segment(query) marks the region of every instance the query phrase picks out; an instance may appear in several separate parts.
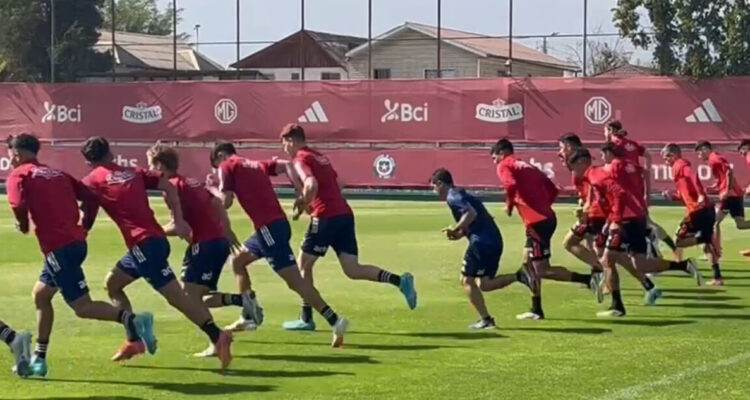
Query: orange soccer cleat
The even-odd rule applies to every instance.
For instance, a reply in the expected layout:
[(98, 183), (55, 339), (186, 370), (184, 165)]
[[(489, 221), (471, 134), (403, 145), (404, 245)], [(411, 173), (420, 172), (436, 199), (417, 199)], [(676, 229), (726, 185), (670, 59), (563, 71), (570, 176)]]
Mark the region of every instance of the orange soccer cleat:
[(122, 345), (111, 359), (113, 361), (119, 362), (120, 361), (128, 360), (132, 358), (145, 352), (145, 344), (139, 340), (135, 342), (131, 342), (127, 341)]
[(220, 335), (219, 340), (215, 343), (216, 353), (220, 361), (221, 365), (221, 370), (224, 371), (230, 364), (232, 360), (231, 347), (233, 339), (231, 332), (227, 331), (222, 331)]

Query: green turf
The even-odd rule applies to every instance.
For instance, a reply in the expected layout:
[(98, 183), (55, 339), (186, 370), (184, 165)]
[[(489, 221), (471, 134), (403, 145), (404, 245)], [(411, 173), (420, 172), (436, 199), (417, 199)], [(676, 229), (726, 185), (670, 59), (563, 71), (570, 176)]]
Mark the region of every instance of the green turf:
[[(516, 321), (514, 316), (528, 308), (529, 296), (523, 285), (487, 294), (488, 304), (500, 327), (497, 331), (467, 332), (466, 326), (477, 319), (457, 282), (465, 243), (444, 241), (439, 230), (451, 222), (446, 206), (433, 202), (354, 201), (362, 260), (386, 267), (395, 272), (412, 271), (419, 291), (419, 308), (411, 312), (396, 289), (382, 284), (346, 280), (331, 254), (316, 267), (316, 284), (330, 304), (353, 322), (343, 350), (329, 348), (330, 333), (319, 316), (317, 333), (283, 332), (280, 323), (297, 315), (299, 302), (263, 262), (252, 267), (251, 275), (266, 313), (265, 325), (257, 332), (237, 335), (235, 343), (235, 360), (228, 375), (217, 374), (217, 361), (193, 359), (188, 354), (204, 349), (205, 338), (141, 281), (128, 290), (137, 310), (154, 311), (160, 347), (158, 354), (119, 365), (107, 360), (123, 339), (122, 327), (111, 323), (78, 321), (60, 298), (56, 298), (57, 320), (50, 347), (48, 380), (18, 380), (4, 366), (0, 376), (0, 399), (178, 399), (182, 398), (261, 399), (578, 399), (750, 399), (750, 345), (748, 321), (750, 266), (736, 253), (750, 242), (727, 222), (725, 226), (725, 272), (729, 286), (722, 288), (696, 288), (693, 280), (676, 274), (656, 279), (667, 295), (656, 307), (642, 307), (642, 292), (630, 278), (624, 278), (624, 298), (630, 315), (618, 321), (596, 321), (595, 312), (603, 309), (588, 290), (566, 284), (546, 282), (544, 287), (546, 322)], [(34, 329), (34, 308), (29, 294), (42, 262), (35, 240), (15, 233), (10, 214), (4, 206), (0, 215), (1, 318), (16, 328)], [(91, 233), (86, 271), (93, 296), (104, 300), (102, 282), (107, 271), (125, 250), (114, 224), (103, 218)], [(517, 217), (502, 217), (500, 204), (490, 204), (507, 242), (500, 271), (516, 271), (523, 241), (522, 228)], [(584, 271), (561, 247), (562, 236), (572, 222), (572, 207), (559, 206), (560, 227), (555, 239), (554, 261)], [(670, 230), (677, 226), (682, 208), (655, 208), (654, 216)], [(247, 235), (251, 227), (236, 208), (232, 214), (238, 234)], [(230, 323), (237, 315), (236, 308), (215, 311), (217, 322)], [(172, 265), (179, 267), (185, 244), (173, 241)], [(301, 239), (306, 222), (293, 223), (295, 249)], [(231, 271), (224, 271), (221, 288), (233, 289)], [(10, 354), (0, 353), (0, 365), (11, 366)], [(163, 218), (165, 209), (157, 199), (157, 211)], [(702, 262), (703, 274), (708, 276), (709, 266)]]

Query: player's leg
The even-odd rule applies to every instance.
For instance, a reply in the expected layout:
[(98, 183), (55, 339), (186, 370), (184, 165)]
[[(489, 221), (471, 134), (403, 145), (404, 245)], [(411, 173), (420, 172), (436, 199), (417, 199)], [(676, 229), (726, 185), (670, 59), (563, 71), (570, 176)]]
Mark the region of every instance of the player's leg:
[(114, 269), (111, 270), (105, 279), (105, 287), (111, 302), (114, 306), (132, 312), (132, 306), (127, 295), (125, 293), (123, 289), (142, 276), (137, 269), (137, 264), (129, 251), (118, 261)]
[(12, 369), (18, 376), (23, 377), (29, 376), (31, 372), (29, 366), (30, 358), (31, 334), (28, 332), (18, 332), (14, 330), (8, 325), (2, 321), (0, 321), (0, 340), (7, 344), (14, 357), (14, 365)]
[[(612, 237), (613, 233), (610, 233), (607, 247), (604, 252), (602, 259), (602, 265), (604, 269), (604, 275), (606, 283), (610, 289), (611, 299), (611, 304), (608, 310), (597, 313), (597, 317), (623, 317), (626, 313), (620, 289), (620, 284), (619, 277), (616, 266), (619, 260), (627, 257), (620, 249), (618, 236)], [(616, 231), (613, 235), (619, 235)]]
[(648, 226), (652, 229), (655, 235), (659, 240), (663, 242), (674, 252), (677, 248), (676, 244), (666, 230), (659, 224), (652, 219), (650, 213), (647, 216), (647, 222)]
[[(735, 222), (735, 226), (740, 230), (745, 230), (750, 229), (750, 220), (745, 220), (745, 212), (744, 207), (743, 198), (737, 197), (732, 197), (729, 203), (729, 213), (732, 218)], [(717, 212), (717, 226), (720, 215)]]
[(463, 275), (461, 277), (461, 284), (470, 302), (481, 318), (475, 323), (471, 324), (468, 328), (471, 330), (490, 329), (495, 328), (495, 322), (487, 309), (485, 301), (482, 292), (478, 284), (479, 278), (476, 278)]
[(30, 360), (30, 371), (31, 375), (40, 376), (46, 376), (47, 372), (46, 358), (52, 330), (54, 322), (54, 309), (52, 305), (52, 300), (58, 290), (52, 274), (46, 267), (33, 289), (32, 294), (36, 308), (37, 336), (34, 352)]
[(551, 241), (557, 226), (557, 222), (555, 218), (551, 218), (537, 223), (527, 228), (527, 245), (531, 250), (531, 261), (537, 275), (545, 279), (566, 282), (573, 282), (582, 284), (591, 287), (592, 279), (592, 274), (581, 274), (571, 271), (564, 267), (550, 265), (549, 260), (551, 256)]
[(588, 224), (579, 222), (567, 233), (563, 243), (566, 250), (572, 254), (581, 261), (590, 266), (592, 271), (601, 271), (601, 266), (597, 257), (590, 247), (585, 246), (584, 243), (588, 230), (589, 232)]

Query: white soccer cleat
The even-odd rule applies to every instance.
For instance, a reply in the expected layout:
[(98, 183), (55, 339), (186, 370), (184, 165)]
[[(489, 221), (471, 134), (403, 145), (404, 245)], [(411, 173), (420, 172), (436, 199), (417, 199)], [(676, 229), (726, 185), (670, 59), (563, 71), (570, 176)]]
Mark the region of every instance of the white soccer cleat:
[(610, 309), (605, 311), (597, 312), (596, 316), (599, 318), (615, 318), (622, 317), (626, 314), (625, 313), (619, 310), (615, 309)]
[(264, 316), (264, 310), (256, 299), (251, 298), (249, 293), (246, 292), (241, 294), (243, 306), (241, 316), (246, 320), (251, 320), (255, 322), (256, 328), (263, 324)]
[(193, 357), (202, 358), (207, 358), (216, 357), (218, 354), (216, 348), (213, 343), (209, 343), (208, 347), (204, 350), (204, 351), (193, 354)]
[(31, 342), (31, 334), (28, 332), (17, 332), (13, 341), (11, 342), (10, 347), (15, 359), (15, 363), (12, 369), (15, 373), (21, 377), (27, 377), (31, 374), (30, 367), (30, 360), (31, 356), (30, 352)]
[(349, 324), (348, 320), (342, 317), (340, 317), (336, 323), (332, 328), (333, 332), (332, 347), (338, 348), (343, 346), (344, 336)]
[(237, 321), (225, 327), (225, 331), (226, 330), (234, 332), (253, 331), (257, 330), (258, 327), (254, 320), (250, 319), (245, 319), (241, 316)]
[(699, 270), (696, 261), (691, 258), (687, 260), (687, 272), (691, 275), (696, 279), (697, 286), (701, 286), (704, 284), (703, 279)]
[(540, 315), (536, 313), (532, 312), (529, 311), (518, 315), (515, 317), (519, 320), (540, 320), (544, 318)]

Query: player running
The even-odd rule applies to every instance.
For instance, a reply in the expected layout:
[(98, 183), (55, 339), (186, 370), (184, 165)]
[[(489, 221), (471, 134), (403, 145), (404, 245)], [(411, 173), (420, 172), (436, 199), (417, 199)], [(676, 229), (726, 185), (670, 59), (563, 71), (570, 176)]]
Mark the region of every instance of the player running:
[[(744, 230), (750, 229), (750, 221), (746, 220), (744, 206), (744, 191), (737, 181), (732, 167), (726, 159), (720, 154), (713, 150), (711, 143), (707, 141), (699, 141), (695, 148), (698, 158), (703, 161), (707, 161), (711, 169), (713, 177), (716, 181), (714, 187), (718, 190), (719, 202), (716, 206), (716, 224), (714, 232), (714, 239), (713, 246), (717, 250), (719, 255), (721, 255), (721, 236), (720, 225), (728, 213), (735, 222), (737, 229)], [(714, 280), (708, 284), (722, 284), (722, 280)]]
[[(738, 146), (737, 150), (742, 156), (745, 160), (749, 169), (750, 167), (750, 140), (742, 140)], [(747, 257), (750, 257), (750, 249), (746, 250), (742, 250), (740, 254)], [(750, 185), (748, 185), (744, 192), (744, 196), (750, 195)]]
[[(337, 174), (328, 158), (324, 155), (307, 146), (304, 128), (295, 124), (289, 124), (282, 129), (281, 140), (284, 151), (293, 159), (292, 164), (301, 184), (300, 194), (295, 201), (293, 219), (297, 220), (304, 211), (311, 215), (311, 221), (302, 244), (299, 259), (299, 267), (304, 279), (313, 282), (312, 270), (318, 258), (325, 256), (329, 247), (333, 248), (337, 255), (344, 274), (351, 279), (386, 283), (397, 287), (404, 296), (410, 309), (417, 308), (417, 293), (414, 286), (414, 277), (408, 272), (400, 276), (372, 265), (361, 264), (358, 259), (358, 249), (353, 212), (342, 194)], [(283, 327), (288, 330), (315, 330), (310, 304), (303, 303), (299, 320), (284, 322)]]
[[(108, 141), (102, 137), (92, 137), (86, 141), (81, 151), (87, 162), (93, 170), (82, 182), (97, 195), (101, 205), (120, 230), (129, 251), (118, 262), (106, 279), (106, 285), (110, 298), (114, 304), (127, 310), (131, 309), (130, 301), (124, 291), (125, 287), (142, 277), (172, 305), (202, 330), (216, 347), (222, 370), (231, 363), (231, 333), (219, 330), (206, 306), (197, 299), (185, 295), (168, 263), (170, 248), (164, 229), (159, 225), (149, 204), (146, 190), (159, 190), (163, 192), (172, 217), (169, 229), (171, 233), (187, 240), (190, 236), (190, 226), (185, 222), (177, 189), (170, 183), (167, 177), (156, 172), (120, 166), (114, 163)], [(126, 342), (112, 359), (116, 361), (128, 358), (133, 351), (131, 342)], [(156, 339), (149, 335), (143, 337), (149, 353), (154, 354), (157, 349)]]
[(541, 297), (542, 279), (579, 283), (592, 288), (595, 282), (590, 274), (580, 274), (558, 266), (551, 266), (549, 260), (551, 256), (551, 240), (557, 225), (557, 221), (552, 205), (558, 193), (554, 184), (541, 170), (515, 157), (512, 143), (506, 139), (500, 139), (491, 149), (491, 155), (497, 166), (497, 175), (505, 190), (506, 206), (505, 211), (508, 216), (512, 215), (513, 209), (517, 208), (526, 228), (526, 243), (523, 262), (525, 268), (532, 272), (532, 305), (530, 311), (517, 316), (517, 319), (526, 319), (537, 320), (544, 319)]
[(679, 247), (689, 247), (700, 244), (704, 245), (704, 251), (708, 256), (712, 265), (713, 277), (712, 285), (724, 285), (719, 264), (719, 254), (713, 242), (714, 229), (716, 222), (716, 212), (696, 173), (691, 167), (690, 162), (682, 158), (681, 150), (677, 144), (668, 144), (661, 152), (664, 161), (672, 167), (672, 174), (677, 190), (662, 192), (665, 198), (673, 200), (682, 200), (688, 213), (681, 224), (677, 234), (677, 243)]
[[(45, 256), (44, 268), (33, 290), (33, 295), (37, 310), (37, 337), (36, 348), (28, 366), (30, 375), (44, 377), (47, 373), (46, 357), (54, 318), (54, 311), (51, 301), (58, 291), (62, 292), (63, 298), (79, 318), (117, 322), (124, 326), (130, 349), (129, 357), (143, 353), (145, 349), (142, 338), (153, 339), (153, 317), (150, 313), (134, 314), (130, 311), (115, 307), (108, 303), (91, 300), (82, 267), (87, 254), (86, 236), (94, 221), (98, 206), (96, 197), (81, 183), (64, 172), (40, 163), (37, 158), (41, 142), (34, 136), (27, 133), (8, 139), (8, 154), (14, 167), (7, 180), (6, 185), (9, 201), (17, 222), (17, 229), (24, 234), (29, 233), (31, 221), (42, 252)], [(78, 201), (81, 201), (82, 218), (79, 213)]]
[(440, 168), (433, 173), (430, 179), (430, 184), (441, 200), (446, 201), (456, 222), (455, 226), (443, 229), (448, 240), (455, 241), (465, 237), (469, 240), (469, 245), (464, 256), (461, 283), (468, 296), (471, 303), (480, 316), (480, 320), (469, 326), (469, 330), (491, 329), (496, 327), (495, 321), (489, 313), (486, 306), (482, 292), (486, 292), (501, 289), (515, 282), (521, 282), (530, 287), (530, 278), (522, 267), (516, 274), (508, 274), (496, 276), (503, 250), (503, 240), (499, 229), (481, 201), (464, 190), (455, 187), (451, 173), (447, 169)]
[(212, 151), (211, 160), (213, 166), (218, 169), (220, 178), (219, 187), (212, 189), (223, 201), (225, 207), (231, 207), (235, 194), (241, 206), (255, 226), (256, 231), (246, 242), (237, 258), (243, 260), (243, 270), (248, 264), (265, 257), (274, 271), (308, 304), (317, 311), (327, 320), (333, 331), (332, 347), (341, 347), (348, 324), (348, 320), (340, 316), (324, 301), (311, 280), (304, 279), (297, 266), (293, 252), (289, 244), (291, 237), (291, 227), (274, 191), (270, 177), (285, 173), (289, 170), (286, 162), (277, 160), (263, 161), (254, 161), (239, 157), (234, 146), (230, 143), (224, 142), (216, 145)]
[(11, 327), (0, 320), (0, 338), (9, 348), (14, 356), (14, 366), (12, 367), (12, 371), (22, 378), (28, 377), (31, 374), (29, 366), (30, 359), (31, 335), (29, 332), (16, 332)]
[[(202, 300), (207, 307), (212, 308), (231, 306), (242, 307), (244, 315), (250, 313), (253, 305), (248, 297), (237, 294), (223, 293), (217, 292), (217, 285), (224, 265), (229, 256), (231, 249), (241, 247), (231, 229), (231, 223), (221, 200), (211, 194), (202, 182), (178, 174), (179, 156), (175, 149), (158, 143), (147, 151), (147, 158), (150, 169), (161, 173), (177, 190), (184, 218), (191, 230), (190, 240), (183, 261), (182, 280), (185, 293), (199, 301)], [(198, 357), (216, 357), (218, 353), (213, 343), (209, 342), (209, 347), (204, 351), (194, 355)], [(174, 236), (175, 232), (172, 226), (167, 226), (164, 232), (169, 236)]]

